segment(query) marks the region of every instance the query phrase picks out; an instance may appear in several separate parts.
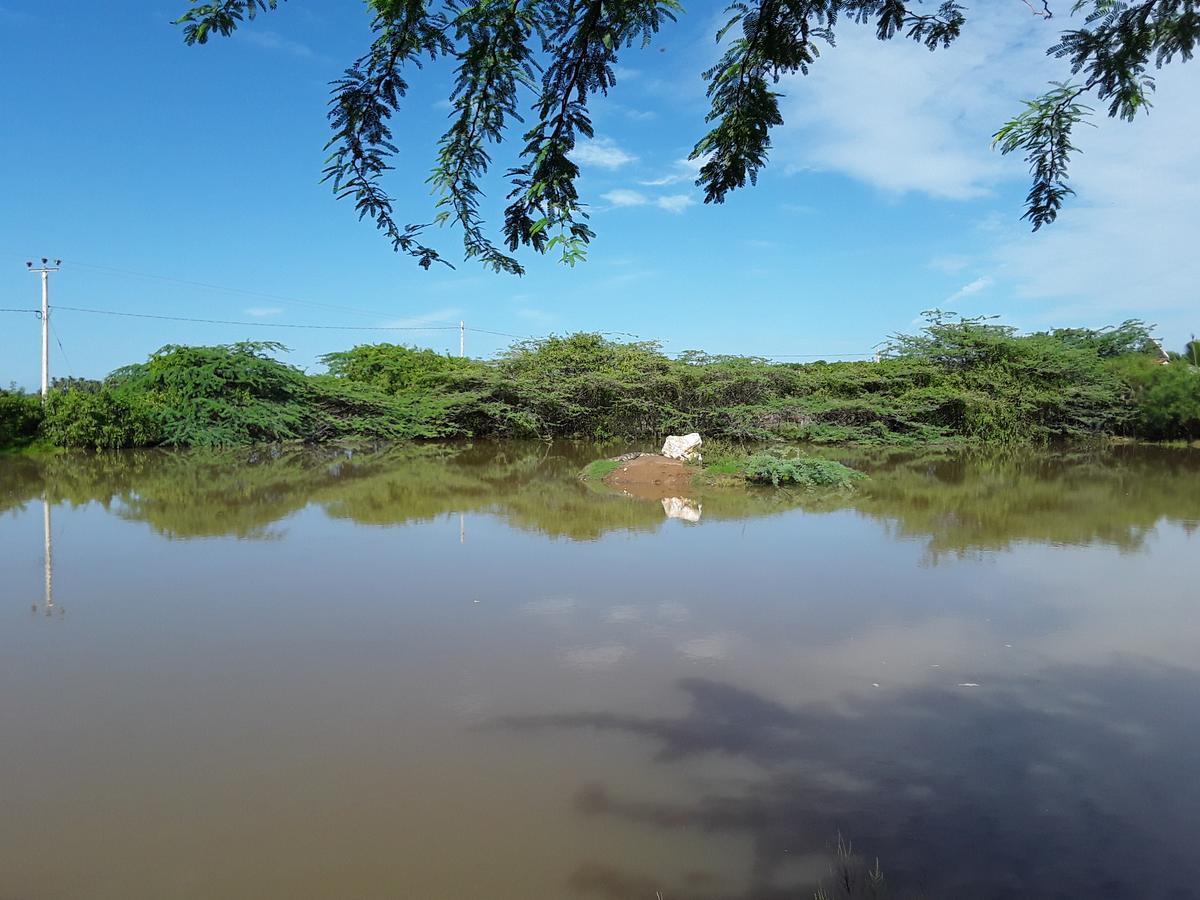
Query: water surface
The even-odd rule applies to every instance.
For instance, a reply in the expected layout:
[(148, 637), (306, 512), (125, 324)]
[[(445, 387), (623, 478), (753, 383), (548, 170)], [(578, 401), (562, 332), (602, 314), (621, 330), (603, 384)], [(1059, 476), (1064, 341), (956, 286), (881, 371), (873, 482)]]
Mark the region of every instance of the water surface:
[[(1200, 451), (1133, 448), (988, 456), (948, 453), (841, 454), (873, 475), (855, 494), (705, 491), (663, 503), (611, 495), (573, 477), (599, 451), (576, 445), (481, 444), (358, 452), (133, 453), (0, 462), (0, 899), (255, 898), (540, 898), (769, 900), (811, 897), (839, 831), (882, 865), (896, 897), (1200, 897), (1195, 825), (1200, 819)], [(52, 545), (52, 583), (45, 580), (46, 509)]]

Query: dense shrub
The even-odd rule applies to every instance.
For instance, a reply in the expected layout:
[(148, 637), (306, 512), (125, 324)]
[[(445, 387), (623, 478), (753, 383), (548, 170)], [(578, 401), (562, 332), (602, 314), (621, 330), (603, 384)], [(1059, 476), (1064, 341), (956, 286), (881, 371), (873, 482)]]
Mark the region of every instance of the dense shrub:
[(1135, 407), (1131, 433), (1153, 439), (1200, 439), (1200, 369), (1181, 358), (1164, 365), (1149, 357), (1130, 356), (1113, 360), (1111, 366), (1131, 388)]
[(43, 410), (40, 397), (28, 394), (20, 390), (0, 390), (0, 449), (27, 445), (37, 437), (43, 416)]
[(107, 388), (95, 393), (73, 390), (51, 392), (47, 400), (43, 430), (45, 437), (56, 446), (98, 449), (110, 449), (156, 445), (162, 441), (162, 432), (144, 397), (136, 394), (118, 393)]
[(244, 342), (207, 348), (169, 345), (152, 354), (147, 363), (130, 366), (115, 372), (109, 379), (112, 390), (124, 396), (138, 395), (149, 406), (161, 430), (163, 442), (170, 445), (220, 446), (262, 442), (277, 442), (302, 439), (309, 408), (305, 401), (309, 392), (308, 380), (300, 370), (273, 359), (269, 354), (287, 349), (274, 342)]
[[(517, 343), (494, 361), (462, 359), (393, 344), (364, 345), (324, 357), (329, 374), (311, 376), (273, 357), (284, 348), (274, 343), (247, 342), (215, 347), (165, 346), (147, 361), (112, 373), (91, 404), (79, 399), (61, 402), (50, 439), (93, 446), (160, 442), (173, 445), (216, 446), (264, 442), (433, 438), (460, 436), (643, 438), (694, 431), (743, 443), (773, 440), (913, 444), (965, 439), (983, 443), (1025, 443), (1113, 434), (1161, 438), (1197, 437), (1197, 370), (1181, 360), (1161, 366), (1162, 354), (1139, 321), (1101, 330), (1069, 329), (1024, 335), (984, 319), (956, 319), (936, 311), (918, 334), (896, 336), (880, 361), (797, 364), (687, 352), (671, 360), (652, 342), (618, 342), (593, 333)], [(105, 410), (127, 423), (102, 428)], [(9, 408), (33, 410), (26, 400), (9, 400)], [(82, 385), (60, 396), (85, 396)]]
[(751, 455), (742, 466), (742, 471), (748, 482), (769, 483), (777, 487), (781, 485), (795, 485), (806, 488), (825, 487), (848, 487), (865, 475), (834, 460), (800, 456), (786, 456), (768, 452)]

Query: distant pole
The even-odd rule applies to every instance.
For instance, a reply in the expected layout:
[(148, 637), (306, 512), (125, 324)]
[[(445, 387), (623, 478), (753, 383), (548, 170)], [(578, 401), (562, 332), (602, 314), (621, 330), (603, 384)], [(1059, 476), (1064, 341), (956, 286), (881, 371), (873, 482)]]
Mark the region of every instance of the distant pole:
[(1200, 346), (1198, 346), (1195, 333), (1191, 334), (1191, 348), (1193, 360), (1193, 365), (1197, 365), (1200, 366), (1200, 357), (1198, 357), (1198, 352), (1200, 352)]
[(460, 358), (465, 356), (465, 322), (460, 319)]
[(26, 263), (28, 271), (40, 273), (41, 279), (42, 294), (41, 311), (41, 330), (42, 346), (41, 369), (41, 394), (43, 401), (47, 398), (49, 389), (49, 318), (50, 314), (49, 301), (49, 273), (59, 270), (62, 261), (56, 259), (53, 266), (49, 265), (48, 258), (42, 257), (41, 266), (35, 268), (31, 261)]

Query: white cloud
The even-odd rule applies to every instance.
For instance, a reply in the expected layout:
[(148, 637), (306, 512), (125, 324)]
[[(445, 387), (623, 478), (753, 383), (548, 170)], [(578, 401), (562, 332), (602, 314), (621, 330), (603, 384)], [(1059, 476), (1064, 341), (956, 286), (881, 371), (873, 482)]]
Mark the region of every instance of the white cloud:
[(931, 269), (948, 274), (955, 274), (964, 270), (971, 264), (971, 259), (965, 255), (951, 254), (934, 257), (928, 262), (927, 266)]
[(412, 316), (390, 320), (382, 323), (382, 327), (393, 328), (424, 328), (430, 326), (446, 327), (457, 326), (457, 319), (460, 313), (459, 308), (443, 308)]
[(1072, 164), (1072, 182), (1077, 192), (1054, 223), (1032, 234), (1013, 210), (1007, 228), (994, 242), (994, 258), (1020, 298), (1056, 302), (1057, 308), (1043, 309), (1044, 324), (1107, 324), (1128, 317), (1147, 317), (1161, 326), (1169, 347), (1180, 343), (1194, 326), (1200, 265), (1196, 248), (1200, 235), (1200, 180), (1200, 68), (1172, 66), (1159, 74), (1159, 88), (1151, 114), (1131, 123), (1098, 119), (1099, 128), (1086, 130), (1076, 141), (1084, 151)]
[(601, 195), (601, 197), (615, 207), (623, 207), (642, 206), (647, 204), (649, 200), (645, 195), (637, 191), (626, 189), (615, 189)]
[(994, 284), (994, 278), (990, 276), (982, 276), (964, 285), (953, 294), (946, 299), (945, 303), (953, 303), (987, 289)]
[(1022, 98), (1035, 94), (1050, 78), (1065, 75), (1062, 63), (1045, 58), (1044, 49), (1058, 35), (1058, 18), (1052, 25), (1032, 18), (1009, 4), (978, 4), (972, 7), (961, 39), (949, 48), (931, 53), (908, 39), (879, 42), (871, 29), (846, 22), (840, 27), (838, 47), (824, 49), (809, 76), (790, 76), (782, 81), (784, 126), (778, 129), (776, 163), (798, 172), (806, 167), (845, 174), (891, 193), (922, 192), (941, 198), (961, 200), (987, 195), (997, 179), (1019, 167), (990, 150), (990, 137), (998, 125), (1018, 110)]
[(314, 59), (319, 56), (312, 48), (305, 44), (291, 39), (273, 31), (263, 31), (251, 29), (244, 29), (237, 32), (238, 39), (263, 49), (283, 52), (297, 57)]
[(696, 203), (695, 199), (691, 196), (686, 194), (675, 194), (659, 197), (655, 199), (655, 205), (664, 210), (678, 214)]
[(694, 182), (704, 161), (683, 158), (676, 160), (673, 164), (673, 170), (662, 176), (654, 179), (644, 180), (637, 182), (643, 186), (664, 186), (684, 182)]
[(695, 205), (696, 201), (690, 194), (676, 194), (651, 197), (639, 191), (621, 188), (606, 192), (600, 197), (616, 208), (641, 207), (651, 205), (663, 210), (676, 214), (681, 213), (690, 206)]
[[(869, 29), (842, 25), (837, 48), (827, 48), (807, 78), (791, 77), (782, 82), (785, 125), (776, 130), (774, 166), (839, 173), (896, 196), (914, 192), (951, 202), (996, 197), (974, 231), (961, 234), (971, 260), (988, 265), (998, 294), (1002, 291), (1019, 307), (1026, 301), (1022, 322), (1040, 327), (1059, 324), (1101, 325), (1138, 315), (1159, 323), (1169, 346), (1185, 337), (1195, 310), (1200, 257), (1194, 250), (1200, 235), (1200, 180), (1200, 67), (1175, 63), (1158, 72), (1153, 111), (1130, 124), (1107, 118), (1103, 103), (1096, 103), (1095, 128), (1080, 128), (1076, 141), (1081, 150), (1070, 168), (1077, 196), (1069, 199), (1058, 221), (1035, 234), (1019, 219), (1028, 176), (1020, 156), (1004, 157), (990, 147), (994, 129), (1020, 109), (1022, 99), (1039, 94), (1050, 81), (1070, 78), (1063, 62), (1044, 54), (1062, 29), (1079, 21), (1064, 15), (1048, 22), (1024, 14), (1019, 4), (974, 4), (961, 40), (948, 49), (931, 53), (907, 40), (877, 41)], [(943, 272), (961, 271), (969, 264), (960, 256), (945, 256), (929, 265)]]
[(575, 162), (582, 165), (591, 165), (608, 169), (616, 169), (635, 161), (637, 157), (628, 153), (621, 148), (611, 138), (599, 138), (578, 143), (571, 155)]
[(245, 315), (258, 318), (276, 316), (282, 314), (284, 310), (279, 307), (252, 307), (242, 310)]

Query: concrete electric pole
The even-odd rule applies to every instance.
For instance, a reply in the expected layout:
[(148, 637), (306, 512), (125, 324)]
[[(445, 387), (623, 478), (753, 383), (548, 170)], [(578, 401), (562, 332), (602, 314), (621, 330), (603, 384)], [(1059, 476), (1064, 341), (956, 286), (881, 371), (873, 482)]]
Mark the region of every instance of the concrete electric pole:
[(49, 389), (49, 295), (48, 291), (49, 273), (59, 271), (62, 261), (57, 259), (50, 266), (48, 258), (42, 257), (40, 266), (35, 268), (32, 261), (27, 262), (27, 269), (32, 272), (40, 273), (42, 290), (41, 320), (42, 332), (41, 383), (41, 394), (43, 401), (47, 398)]

